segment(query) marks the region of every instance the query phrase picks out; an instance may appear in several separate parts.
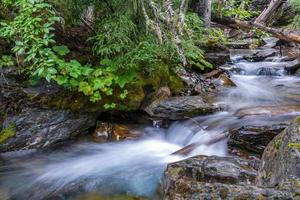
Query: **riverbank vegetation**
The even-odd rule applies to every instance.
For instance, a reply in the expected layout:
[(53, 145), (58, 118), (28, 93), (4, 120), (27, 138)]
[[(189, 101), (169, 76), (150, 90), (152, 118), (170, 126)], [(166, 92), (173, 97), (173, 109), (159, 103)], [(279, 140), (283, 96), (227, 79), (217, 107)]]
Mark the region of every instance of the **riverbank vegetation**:
[[(228, 40), (221, 29), (205, 27), (211, 19), (201, 16), (195, 5), (203, 2), (180, 0), (172, 1), (114, 0), (110, 1), (76, 0), (63, 1), (59, 0), (4, 0), (1, 6), (1, 18), (0, 37), (6, 48), (1, 50), (1, 68), (14, 65), (26, 80), (33, 84), (37, 83), (41, 79), (45, 79), (49, 82), (54, 82), (72, 91), (76, 91), (84, 94), (93, 102), (98, 102), (106, 98), (102, 106), (107, 109), (113, 109), (133, 92), (139, 91), (147, 85), (151, 85), (153, 90), (165, 85), (169, 86), (174, 94), (178, 94), (182, 89), (184, 82), (180, 76), (185, 70), (196, 69), (203, 71), (214, 66), (204, 58), (204, 52), (209, 45), (217, 43), (217, 46)], [(213, 14), (228, 17), (232, 17), (242, 20), (250, 20), (258, 16), (259, 12), (251, 7), (252, 0), (240, 1), (230, 0), (232, 1), (208, 1), (208, 6), (212, 4)], [(299, 15), (296, 15), (291, 25), (296, 29), (299, 25)], [(291, 0), (293, 6), (298, 13), (299, 6), (297, 1)]]

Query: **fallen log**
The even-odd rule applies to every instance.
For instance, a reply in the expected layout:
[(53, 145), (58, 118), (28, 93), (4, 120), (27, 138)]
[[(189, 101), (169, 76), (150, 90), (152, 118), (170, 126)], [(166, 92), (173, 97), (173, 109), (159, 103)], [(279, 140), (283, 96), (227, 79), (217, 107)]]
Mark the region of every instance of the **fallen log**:
[(220, 134), (213, 138), (208, 141), (205, 142), (201, 141), (192, 143), (177, 151), (172, 153), (171, 155), (177, 155), (186, 156), (192, 152), (194, 150), (201, 145), (209, 145), (214, 144), (221, 141), (225, 139), (230, 135), (229, 132), (225, 132), (227, 133)]
[(282, 4), (283, 0), (271, 0), (267, 8), (256, 18), (255, 23), (258, 24), (266, 24), (267, 22), (270, 18), (280, 6)]
[(213, 19), (214, 22), (232, 27), (233, 28), (238, 28), (248, 30), (252, 30), (250, 29), (256, 28), (271, 34), (276, 37), (282, 40), (284, 40), (290, 42), (294, 42), (300, 44), (300, 33), (290, 30), (283, 29), (277, 28), (279, 29), (275, 28), (268, 27), (264, 25), (250, 21), (243, 21), (238, 19), (227, 17), (222, 17), (214, 16)]

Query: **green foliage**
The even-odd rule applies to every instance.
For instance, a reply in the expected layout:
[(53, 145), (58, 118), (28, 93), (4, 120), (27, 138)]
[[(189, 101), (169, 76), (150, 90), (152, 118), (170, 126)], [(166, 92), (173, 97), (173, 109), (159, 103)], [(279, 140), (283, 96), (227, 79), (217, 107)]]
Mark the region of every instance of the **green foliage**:
[(251, 19), (257, 15), (258, 15), (258, 12), (254, 11), (251, 10), (250, 5), (252, 1), (253, 0), (245, 0), (241, 1), (237, 0), (232, 0), (224, 1), (224, 2), (221, 8), (219, 7), (218, 9), (218, 2), (219, 1), (215, 0), (213, 2), (213, 12), (217, 13), (220, 12), (222, 12), (218, 14), (221, 14), (223, 16), (233, 17), (238, 18), (243, 20), (247, 20)]
[(185, 50), (186, 56), (188, 60), (190, 65), (194, 66), (202, 70), (203, 70), (207, 67), (212, 68), (212, 65), (206, 61), (205, 60), (204, 55), (203, 57), (203, 52), (201, 51), (199, 47), (195, 46), (192, 40), (186, 40), (183, 42), (183, 46)]
[(12, 59), (12, 56), (8, 55), (3, 55), (0, 59), (0, 68), (9, 67), (14, 65), (14, 63)]
[(300, 1), (298, 0), (290, 0), (289, 2), (294, 11), (295, 11), (296, 15), (293, 20), (291, 24), (291, 27), (297, 29), (299, 29), (300, 27)]
[[(15, 40), (15, 45), (12, 50), (17, 56), (17, 60), (24, 60), (20, 64), (27, 67), (23, 69), (33, 77), (43, 77), (48, 81), (55, 80), (58, 84), (74, 90), (77, 90), (90, 97), (90, 100), (94, 102), (101, 100), (102, 95), (113, 95), (114, 87), (124, 88), (125, 84), (134, 78), (134, 70), (125, 70), (121, 73), (119, 73), (115, 63), (107, 59), (103, 59), (99, 67), (94, 68), (87, 64), (83, 65), (76, 60), (66, 61), (61, 57), (69, 53), (69, 49), (65, 46), (56, 46), (54, 40), (53, 27), (55, 23), (60, 21), (60, 18), (56, 16), (54, 11), (51, 5), (46, 3), (42, 0), (31, 0), (33, 1), (21, 0), (17, 1), (7, 0), (5, 4), (19, 10), (15, 17), (9, 21), (1, 22), (0, 37), (11, 41)], [(126, 98), (126, 93), (123, 93), (122, 98)], [(105, 107), (113, 108), (113, 104)]]
[(298, 150), (299, 152), (300, 150), (300, 143), (288, 143), (288, 147), (294, 149)]
[(5, 142), (8, 139), (15, 136), (16, 134), (16, 130), (15, 132), (16, 126), (14, 123), (10, 123), (12, 124), (9, 124), (9, 126), (3, 129), (0, 133), (0, 144)]
[[(0, 37), (13, 43), (12, 54), (21, 70), (34, 80), (44, 78), (48, 81), (52, 81), (71, 90), (78, 91), (89, 97), (93, 103), (110, 96), (124, 100), (130, 92), (127, 84), (137, 79), (147, 79), (163, 66), (167, 66), (167, 70), (170, 75), (173, 68), (182, 67), (181, 59), (172, 36), (175, 32), (162, 22), (163, 42), (159, 41), (156, 35), (150, 31), (145, 18), (141, 10), (141, 0), (113, 0), (107, 1), (85, 0), (5, 0), (2, 6), (11, 11), (7, 18), (1, 21), (0, 32)], [(88, 42), (92, 43), (92, 49), (94, 54), (93, 65), (70, 58), (72, 54), (65, 44), (57, 44), (54, 38), (54, 26), (63, 24), (67, 27), (80, 25), (80, 20), (86, 8), (94, 4), (95, 14), (95, 33)], [(204, 60), (203, 52), (199, 48), (203, 34), (207, 34), (199, 17), (195, 14), (188, 13), (182, 32), (179, 36), (181, 40), (180, 44), (184, 49), (189, 67), (197, 67), (202, 69), (212, 66)], [(148, 4), (146, 11), (152, 20), (158, 16)], [(118, 106), (115, 102), (110, 102), (103, 107), (107, 109), (113, 109)], [(163, 8), (163, 1), (154, 1), (159, 11)], [(177, 0), (174, 4), (174, 10), (178, 10), (181, 2)], [(4, 57), (0, 63), (8, 63), (8, 59)], [(217, 34), (212, 34), (212, 37), (218, 38)], [(177, 18), (174, 18), (174, 27), (176, 24)], [(171, 78), (164, 78), (169, 82)]]

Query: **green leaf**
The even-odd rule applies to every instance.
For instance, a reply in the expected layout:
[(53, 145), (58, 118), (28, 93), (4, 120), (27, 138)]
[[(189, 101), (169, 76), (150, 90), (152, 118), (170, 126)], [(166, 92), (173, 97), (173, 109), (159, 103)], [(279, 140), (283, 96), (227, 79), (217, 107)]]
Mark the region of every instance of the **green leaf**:
[(93, 89), (96, 90), (100, 89), (104, 87), (104, 85), (101, 79), (97, 78), (98, 79), (93, 80)]
[(84, 67), (82, 68), (81, 69), (81, 74), (85, 76), (87, 76), (91, 74), (94, 70), (92, 68), (88, 67)]
[(93, 94), (93, 90), (91, 86), (86, 82), (80, 82), (79, 85), (79, 91), (84, 93), (84, 94), (88, 96), (88, 95), (92, 95)]
[(94, 95), (90, 97), (90, 99), (92, 102), (96, 102), (102, 99), (102, 98), (99, 91), (97, 91), (93, 94)]
[(120, 98), (123, 99), (125, 99), (127, 97), (128, 93), (128, 91), (126, 90), (124, 90), (123, 93), (120, 94)]
[(63, 85), (67, 83), (68, 82), (68, 78), (65, 76), (58, 76), (57, 75), (56, 80), (59, 85)]
[(54, 46), (53, 49), (56, 53), (62, 56), (63, 56), (67, 55), (70, 51), (67, 46), (63, 45), (59, 46)]
[(50, 74), (57, 74), (57, 70), (55, 68), (51, 67), (49, 68), (47, 68), (47, 72)]
[(112, 61), (109, 59), (105, 59), (101, 60), (100, 64), (106, 66), (108, 66), (112, 64)]

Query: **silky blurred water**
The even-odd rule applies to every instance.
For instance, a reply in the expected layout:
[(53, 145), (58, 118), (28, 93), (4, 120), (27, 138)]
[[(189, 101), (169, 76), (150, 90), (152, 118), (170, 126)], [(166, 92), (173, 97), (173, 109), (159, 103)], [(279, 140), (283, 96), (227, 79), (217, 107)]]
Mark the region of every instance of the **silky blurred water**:
[[(276, 75), (270, 74), (266, 76), (258, 76), (256, 72), (263, 67), (268, 68), (279, 68), (283, 63), (273, 62), (265, 62), (251, 63), (241, 60), (233, 65), (240, 73), (231, 73), (231, 79), (237, 86), (229, 88), (220, 93), (215, 103), (227, 107), (226, 111), (218, 112), (212, 115), (197, 117), (190, 120), (174, 123), (167, 129), (155, 127), (143, 127), (144, 136), (134, 140), (102, 144), (90, 142), (81, 143), (62, 148), (50, 153), (36, 153), (18, 156), (4, 156), (5, 163), (0, 168), (0, 199), (34, 200), (45, 199), (73, 199), (76, 195), (89, 192), (98, 192), (105, 195), (118, 194), (131, 194), (153, 198), (164, 170), (168, 163), (178, 161), (194, 155), (210, 155), (227, 156), (227, 143), (226, 139), (215, 144), (199, 146), (186, 157), (171, 155), (190, 143), (208, 141), (212, 138), (231, 129), (247, 125), (265, 125), (291, 119), (296, 113), (286, 114), (282, 116), (258, 116), (254, 118), (237, 118), (234, 113), (243, 108), (270, 105), (299, 105), (300, 93), (299, 89), (300, 83), (299, 77), (287, 76), (281, 68)], [(242, 56), (235, 53), (233, 61)]]

